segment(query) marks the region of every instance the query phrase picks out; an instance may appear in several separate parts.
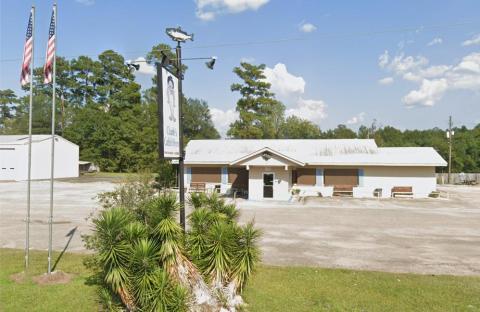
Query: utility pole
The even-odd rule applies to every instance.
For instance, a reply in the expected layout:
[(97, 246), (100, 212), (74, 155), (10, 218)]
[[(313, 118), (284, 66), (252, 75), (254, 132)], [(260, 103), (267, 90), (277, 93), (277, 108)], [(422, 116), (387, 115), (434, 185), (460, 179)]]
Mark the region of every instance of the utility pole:
[(452, 116), (449, 116), (449, 127), (447, 133), (447, 137), (449, 145), (449, 152), (448, 171), (448, 178), (447, 176), (448, 183), (451, 183), (451, 171), (452, 153), (452, 141), (454, 133), (454, 131), (452, 131)]

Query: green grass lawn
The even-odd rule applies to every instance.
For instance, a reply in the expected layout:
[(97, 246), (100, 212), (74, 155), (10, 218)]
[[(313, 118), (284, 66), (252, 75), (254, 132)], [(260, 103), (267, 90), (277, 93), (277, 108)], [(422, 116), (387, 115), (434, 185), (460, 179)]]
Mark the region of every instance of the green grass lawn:
[[(85, 284), (87, 278), (90, 274), (83, 265), (83, 256), (76, 254), (71, 254), (65, 253), (58, 265), (56, 269), (69, 273), (75, 274), (75, 276), (69, 284), (45, 285), (37, 285), (28, 278), (24, 283), (17, 283), (10, 280), (10, 275), (24, 270), (24, 251), (12, 249), (0, 249), (0, 311), (99, 311), (96, 294), (96, 288)], [(47, 252), (43, 251), (30, 251), (30, 262), (29, 275), (39, 275), (47, 271)], [(57, 258), (59, 253), (54, 253), (53, 264)]]
[[(281, 267), (261, 266), (243, 294), (249, 305), (248, 311), (404, 311), (480, 311), (480, 277), (463, 277), (402, 274), (332, 269), (324, 269), (297, 267)], [(89, 273), (82, 264), (83, 255), (73, 254), (65, 254), (58, 266), (59, 270), (76, 275), (70, 284), (60, 285), (37, 285), (30, 281), (18, 284), (10, 280), (10, 275), (23, 270), (23, 250), (0, 249), (0, 311), (98, 311), (98, 304), (96, 300), (96, 287), (85, 284)], [(30, 273), (34, 276), (46, 271), (46, 251), (32, 251)]]
[(257, 273), (245, 291), (244, 298), (250, 305), (251, 311), (480, 311), (480, 277), (464, 277), (403, 274), (335, 269), (322, 269), (299, 267), (262, 267)]

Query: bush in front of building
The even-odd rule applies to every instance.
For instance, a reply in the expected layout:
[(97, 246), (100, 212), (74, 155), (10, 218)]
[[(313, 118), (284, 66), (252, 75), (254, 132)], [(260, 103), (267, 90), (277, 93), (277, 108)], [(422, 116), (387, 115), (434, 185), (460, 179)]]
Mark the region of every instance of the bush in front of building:
[(259, 261), (260, 252), (258, 245), (260, 233), (251, 222), (243, 226), (237, 223), (238, 213), (234, 205), (229, 205), (217, 195), (193, 194), (190, 199), (194, 211), (188, 217), (189, 230), (185, 233), (175, 219), (179, 205), (176, 194), (166, 192), (156, 193), (149, 184), (140, 182), (129, 182), (111, 192), (100, 195), (103, 210), (93, 219), (93, 234), (84, 237), (87, 248), (95, 252), (85, 264), (96, 272), (93, 280), (100, 286), (99, 297), (104, 307), (108, 310), (153, 311), (218, 311), (223, 308), (229, 311), (234, 311), (244, 304), (240, 294)]

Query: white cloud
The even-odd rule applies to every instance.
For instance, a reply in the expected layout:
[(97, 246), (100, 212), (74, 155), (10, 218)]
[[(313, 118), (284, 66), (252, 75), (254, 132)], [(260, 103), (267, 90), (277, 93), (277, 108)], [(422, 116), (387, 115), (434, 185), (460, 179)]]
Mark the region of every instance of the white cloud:
[(272, 68), (266, 67), (264, 71), (265, 76), (267, 81), (271, 84), (271, 88), (272, 92), (273, 92), (281, 97), (287, 97), (293, 94), (303, 94), (305, 87), (305, 80), (301, 77), (292, 75), (288, 72), (285, 64), (279, 63)]
[(271, 85), (271, 89), (276, 95), (287, 107), (285, 113), (286, 116), (296, 116), (316, 123), (327, 117), (326, 110), (327, 105), (322, 100), (310, 99), (305, 99), (304, 96), (306, 83), (303, 77), (294, 75), (288, 72), (286, 65), (282, 63), (278, 63), (273, 68), (265, 67), (264, 74), (267, 80)]
[(443, 43), (443, 39), (439, 37), (437, 37), (433, 39), (427, 44), (427, 46), (431, 46), (441, 44)]
[(383, 78), (379, 80), (378, 81), (379, 84), (384, 85), (389, 85), (393, 83), (394, 82), (394, 78), (392, 77), (386, 77), (384, 78)]
[(261, 7), (269, 2), (269, 0), (196, 0), (196, 4), (197, 8), (196, 14), (199, 19), (206, 21), (210, 21), (216, 18), (217, 15), (226, 14), (234, 14), (242, 12), (248, 10), (257, 10)]
[(427, 67), (423, 69), (419, 68), (415, 68), (415, 70), (404, 73), (403, 74), (403, 79), (411, 81), (415, 81), (419, 82), (423, 80), (425, 78), (433, 78), (442, 76), (444, 73), (450, 69), (450, 66), (443, 65), (439, 65), (437, 66), (433, 66)]
[(224, 111), (220, 109), (212, 107), (213, 108), (210, 108), (211, 117), (216, 129), (218, 130), (222, 137), (225, 137), (231, 123), (232, 123), (239, 118), (239, 114), (235, 110), (231, 109)]
[(215, 15), (217, 15), (213, 12), (209, 12), (197, 11), (196, 14), (196, 16), (200, 19), (204, 21), (210, 21), (215, 19)]
[(480, 89), (480, 52), (476, 52), (465, 56), (455, 65), (442, 65), (428, 66), (429, 60), (422, 56), (408, 56), (406, 57), (402, 54), (397, 56), (390, 61), (379, 63), (380, 67), (398, 76), (407, 81), (413, 82), (418, 84), (418, 88), (409, 92), (402, 100), (407, 106), (418, 105), (432, 106), (438, 101), (448, 92), (459, 90), (466, 90), (476, 92)]
[(307, 33), (314, 32), (317, 28), (316, 26), (310, 23), (302, 23), (299, 28), (299, 30), (305, 33)]
[(95, 4), (95, 0), (76, 0), (76, 2), (84, 5), (88, 5), (87, 6)]
[(396, 73), (400, 73), (402, 74), (406, 73), (410, 71), (415, 71), (424, 66), (428, 64), (428, 59), (422, 56), (410, 56), (404, 57), (406, 56), (402, 53), (394, 57), (386, 67)]
[(285, 114), (287, 117), (291, 116), (295, 116), (300, 118), (309, 120), (315, 123), (319, 123), (323, 119), (327, 117), (326, 109), (327, 105), (321, 100), (304, 99), (301, 97), (297, 100), (296, 107), (286, 109)]
[(147, 63), (145, 58), (143, 57), (139, 57), (134, 60), (135, 61), (127, 60), (126, 62), (140, 65), (140, 66), (139, 70), (137, 70), (133, 73), (135, 74), (152, 75), (152, 76), (156, 74), (156, 70), (154, 66), (150, 64)]
[(386, 50), (385, 49), (384, 53), (379, 56), (378, 60), (378, 64), (381, 68), (385, 68), (385, 67), (389, 62), (389, 52)]
[[(286, 105), (285, 117), (296, 116), (300, 118), (309, 120), (316, 123), (327, 117), (326, 109), (327, 105), (322, 100), (306, 99), (303, 96), (305, 92), (305, 80), (301, 77), (289, 73), (285, 65), (281, 63), (277, 63), (273, 68), (265, 68), (264, 72), (267, 82), (271, 83), (271, 89), (282, 102)], [(222, 110), (217, 108), (212, 107), (210, 110), (213, 123), (222, 136), (225, 137), (231, 123), (239, 118), (238, 112), (233, 109)]]
[(421, 84), (420, 89), (411, 91), (403, 98), (403, 102), (408, 105), (422, 104), (426, 106), (433, 106), (443, 95), (447, 91), (448, 83), (446, 79), (442, 78), (442, 79), (431, 80), (423, 79)]
[(470, 39), (463, 42), (462, 45), (463, 46), (480, 45), (480, 34), (477, 34)]
[(362, 112), (346, 121), (347, 124), (352, 125), (357, 124), (364, 121), (364, 120), (366, 113), (364, 112)]

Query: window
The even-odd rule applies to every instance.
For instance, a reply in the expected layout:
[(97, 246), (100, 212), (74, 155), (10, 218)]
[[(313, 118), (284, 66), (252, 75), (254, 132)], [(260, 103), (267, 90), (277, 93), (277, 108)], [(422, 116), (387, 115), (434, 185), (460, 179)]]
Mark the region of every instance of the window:
[(292, 171), (292, 182), (293, 184), (304, 185), (312, 185), (312, 186), (316, 184), (316, 169), (314, 168), (297, 168), (296, 170)]
[(221, 168), (219, 167), (192, 167), (191, 170), (191, 182), (221, 183)]

